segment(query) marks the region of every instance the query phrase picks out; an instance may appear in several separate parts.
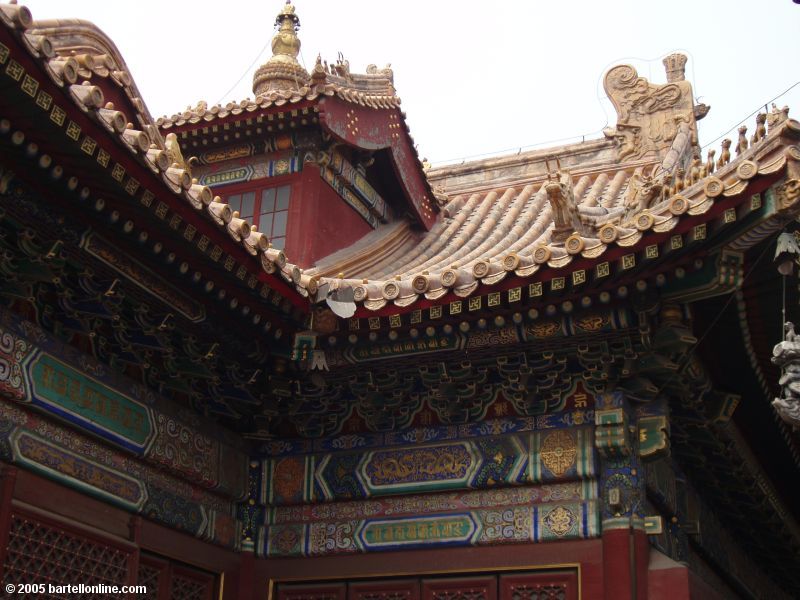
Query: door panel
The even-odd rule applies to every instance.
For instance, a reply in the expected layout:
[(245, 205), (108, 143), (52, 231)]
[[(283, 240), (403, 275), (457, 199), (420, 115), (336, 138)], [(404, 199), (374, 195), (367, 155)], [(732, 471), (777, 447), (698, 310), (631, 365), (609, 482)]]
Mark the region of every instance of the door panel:
[(575, 568), (555, 571), (519, 572), (504, 574), (485, 574), (465, 576), (446, 576), (396, 579), (386, 578), (314, 584), (307, 583), (277, 584), (277, 600), (578, 600), (578, 573)]
[(336, 583), (334, 584), (281, 584), (278, 589), (278, 600), (346, 600), (346, 583)]
[(405, 580), (373, 581), (355, 582), (348, 585), (348, 600), (419, 600), (419, 580), (415, 579), (403, 579)]
[(497, 582), (495, 576), (482, 576), (480, 577), (423, 579), (422, 584), (422, 600), (497, 600)]
[(577, 600), (577, 572), (559, 572), (518, 574), (501, 576), (499, 585), (500, 595), (500, 600)]

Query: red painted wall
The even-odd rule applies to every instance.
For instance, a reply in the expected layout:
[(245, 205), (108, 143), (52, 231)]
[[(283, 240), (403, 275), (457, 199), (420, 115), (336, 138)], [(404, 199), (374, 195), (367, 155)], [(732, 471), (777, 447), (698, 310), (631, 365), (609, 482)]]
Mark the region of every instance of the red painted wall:
[(223, 186), (214, 189), (214, 194), (226, 199), (230, 195), (272, 187), (292, 185), (288, 215), (286, 245), (284, 251), (289, 262), (304, 268), (312, 266), (316, 261), (352, 244), (371, 231), (372, 227), (321, 178), (317, 166), (306, 164), (303, 171), (299, 173)]
[(681, 566), (668, 569), (655, 569), (648, 572), (648, 600), (690, 600), (689, 581), (689, 573), (688, 568)]
[(352, 244), (371, 231), (371, 226), (352, 208), (320, 177), (319, 171), (314, 165), (306, 164), (302, 173), (292, 182), (293, 186), (291, 195), (285, 254), (289, 261), (303, 268), (311, 267), (316, 261)]

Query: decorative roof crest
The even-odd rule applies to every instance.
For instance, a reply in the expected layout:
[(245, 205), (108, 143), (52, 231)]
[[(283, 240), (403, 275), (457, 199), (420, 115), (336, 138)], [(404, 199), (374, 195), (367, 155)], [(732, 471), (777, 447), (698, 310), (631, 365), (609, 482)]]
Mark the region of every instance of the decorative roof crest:
[(296, 91), (308, 84), (309, 74), (297, 61), (297, 57), (300, 51), (301, 43), (297, 35), (300, 25), (300, 21), (290, 0), (287, 0), (283, 8), (276, 17), (275, 25), (278, 29), (271, 42), (273, 56), (255, 72), (253, 83), (253, 91), (258, 96), (272, 90), (287, 90)]
[(662, 62), (665, 68), (668, 83), (672, 83), (685, 80), (685, 66), (687, 62), (687, 56), (680, 53), (673, 53), (664, 58)]
[(696, 120), (705, 115), (708, 107), (694, 104), (691, 86), (685, 79), (686, 55), (675, 53), (664, 58), (663, 62), (667, 75), (667, 84), (654, 84), (639, 75), (632, 65), (621, 65), (614, 67), (607, 72), (604, 79), (604, 87), (617, 112), (617, 123), (615, 127), (605, 129), (604, 134), (617, 142), (619, 161), (646, 158), (663, 158), (681, 133), (689, 138), (682, 146), (685, 152), (697, 145), (697, 133)]

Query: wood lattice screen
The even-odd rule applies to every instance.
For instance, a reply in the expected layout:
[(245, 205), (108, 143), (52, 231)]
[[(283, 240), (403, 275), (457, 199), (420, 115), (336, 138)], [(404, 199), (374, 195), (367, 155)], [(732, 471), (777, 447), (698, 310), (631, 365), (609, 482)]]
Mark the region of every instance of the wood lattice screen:
[[(87, 586), (121, 586), (135, 584), (147, 585), (147, 593), (137, 597), (155, 600), (212, 600), (215, 589), (215, 575), (165, 558), (144, 553), (140, 554), (137, 580), (133, 582), (130, 570), (136, 550), (132, 544), (95, 534), (65, 523), (54, 515), (46, 515), (19, 509), (11, 513), (8, 541), (3, 566), (4, 581), (18, 585), (33, 584), (58, 586), (83, 584)], [(103, 594), (82, 594), (81, 599), (124, 599), (125, 595)], [(69, 596), (47, 593), (41, 593), (36, 597), (71, 600)]]
[(139, 560), (138, 582), (148, 586), (148, 593), (146, 598), (156, 600), (212, 600), (215, 588), (215, 576), (207, 572), (192, 568), (167, 558), (150, 554), (142, 553)]
[(401, 579), (386, 578), (363, 581), (316, 583), (277, 583), (277, 600), (578, 600), (578, 576), (576, 570), (551, 570), (547, 571), (500, 574), (487, 574), (464, 577), (458, 576), (447, 576)]
[[(51, 584), (56, 585), (73, 584), (98, 585), (102, 584), (122, 586), (128, 584), (128, 565), (132, 550), (116, 547), (69, 530), (52, 523), (25, 514), (15, 513), (11, 516), (8, 545), (4, 565), (4, 580), (18, 584)], [(83, 598), (122, 598), (122, 596), (85, 594)], [(52, 598), (62, 598), (58, 596), (47, 595)]]

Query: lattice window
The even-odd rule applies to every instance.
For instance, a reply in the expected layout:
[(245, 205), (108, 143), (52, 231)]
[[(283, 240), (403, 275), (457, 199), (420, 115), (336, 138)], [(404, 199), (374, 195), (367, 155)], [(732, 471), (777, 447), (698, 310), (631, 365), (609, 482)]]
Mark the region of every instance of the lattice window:
[(567, 589), (565, 585), (557, 585), (527, 586), (524, 585), (512, 587), (509, 600), (566, 600), (567, 596)]
[(500, 600), (577, 600), (577, 571), (560, 571), (509, 575), (500, 577)]
[(170, 594), (170, 600), (206, 600), (212, 597), (213, 578), (198, 578), (186, 576), (173, 571), (171, 579)]
[(293, 585), (280, 585), (278, 588), (278, 600), (345, 600), (346, 593), (344, 584), (302, 585)]
[(289, 600), (340, 600), (340, 597), (334, 595), (322, 594), (299, 594), (295, 595), (288, 596), (283, 597)]
[(446, 578), (422, 580), (422, 600), (495, 600), (497, 596), (497, 578), (493, 576), (472, 578)]
[(486, 600), (486, 596), (485, 591), (481, 589), (475, 590), (448, 590), (434, 591), (431, 595), (432, 600)]
[(419, 600), (419, 580), (396, 580), (388, 582), (356, 582), (350, 583), (347, 596), (348, 600)]
[(140, 595), (140, 598), (156, 600), (158, 599), (159, 586), (164, 569), (152, 566), (140, 560), (138, 572), (137, 584), (147, 586), (147, 595)]
[(409, 600), (412, 596), (411, 592), (407, 590), (398, 590), (394, 591), (389, 591), (368, 593), (368, 592), (359, 594), (352, 600)]
[[(102, 543), (19, 514), (12, 514), (7, 554), (4, 565), (4, 579), (15, 584), (30, 583), (60, 585), (82, 583), (88, 585), (127, 585), (129, 552)], [(99, 594), (95, 595), (85, 594), (81, 598), (122, 598), (122, 595)], [(49, 596), (53, 598), (62, 598), (62, 596)]]

